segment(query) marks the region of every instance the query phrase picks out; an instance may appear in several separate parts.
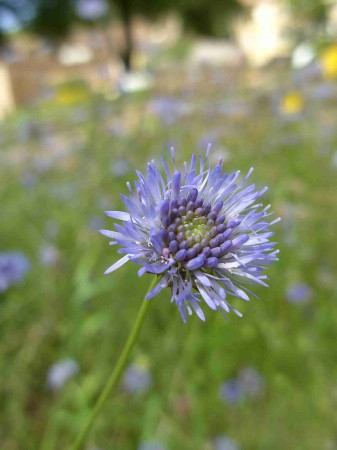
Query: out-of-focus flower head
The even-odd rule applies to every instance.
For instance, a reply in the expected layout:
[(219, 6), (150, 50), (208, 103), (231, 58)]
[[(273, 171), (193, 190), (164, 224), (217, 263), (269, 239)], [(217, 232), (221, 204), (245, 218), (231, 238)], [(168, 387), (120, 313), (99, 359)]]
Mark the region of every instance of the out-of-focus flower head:
[(165, 450), (166, 447), (163, 444), (156, 440), (149, 440), (143, 442), (138, 446), (137, 450)]
[(328, 79), (332, 79), (336, 77), (337, 77), (337, 44), (334, 44), (330, 46), (322, 53), (320, 61), (323, 74), (324, 77)]
[(246, 367), (241, 370), (236, 378), (229, 379), (220, 386), (220, 395), (221, 399), (230, 404), (234, 404), (239, 403), (245, 399), (249, 399), (253, 400), (259, 398), (263, 394), (264, 388), (264, 381), (262, 377), (257, 370), (252, 367)]
[(6, 291), (10, 286), (18, 284), (22, 281), (25, 275), (30, 268), (30, 262), (26, 256), (19, 252), (2, 252), (0, 255), (0, 293)]
[(141, 393), (149, 389), (152, 383), (152, 378), (151, 374), (148, 369), (145, 365), (137, 364), (131, 364), (127, 369), (124, 376), (123, 381), (123, 385), (126, 391), (131, 394)]
[(258, 284), (266, 287), (264, 269), (276, 259), (278, 251), (274, 249), (275, 242), (270, 242), (270, 238), (274, 233), (268, 228), (279, 220), (268, 221), (270, 214), (270, 205), (264, 206), (258, 200), (268, 188), (256, 189), (255, 184), (246, 185), (252, 169), (240, 180), (240, 171), (229, 174), (223, 173), (221, 159), (214, 168), (209, 167), (208, 152), (204, 159), (200, 156), (199, 160), (193, 155), (189, 164), (185, 163), (183, 172), (177, 169), (173, 153), (174, 170), (172, 174), (164, 159), (164, 178), (153, 160), (148, 164), (146, 176), (137, 170), (138, 179), (134, 184), (134, 190), (128, 182), (129, 196), (121, 196), (128, 210), (127, 212), (115, 211), (106, 211), (107, 216), (120, 220), (123, 224), (115, 224), (115, 231), (101, 230), (102, 234), (112, 239), (111, 243), (120, 245), (118, 252), (126, 254), (104, 272), (111, 273), (130, 260), (141, 266), (138, 272), (139, 276), (149, 273), (157, 276), (159, 282), (147, 295), (147, 300), (152, 298), (165, 288), (170, 288), (172, 294), (171, 301), (177, 305), (184, 321), (194, 311), (202, 320), (206, 320), (199, 303), (205, 302), (212, 310), (219, 310), (225, 315), (232, 310), (241, 317), (241, 315), (228, 301), (229, 294), (249, 302), (249, 291), (247, 284)]
[[(336, 98), (337, 91), (337, 87), (333, 81), (326, 81), (319, 83), (311, 87), (310, 96), (312, 99), (320, 101), (327, 101), (332, 100)], [(324, 123), (323, 126), (324, 128)], [(327, 126), (326, 129), (328, 128)]]
[(167, 125), (171, 125), (176, 122), (179, 118), (183, 117), (191, 113), (192, 107), (188, 103), (173, 97), (163, 96), (158, 96), (151, 99), (149, 103), (149, 110), (151, 114), (156, 115), (163, 123)]
[(296, 91), (291, 91), (289, 92), (283, 96), (280, 102), (279, 109), (280, 113), (287, 116), (290, 116), (298, 114), (303, 110), (304, 106), (304, 102), (303, 97), (300, 92)]
[(59, 253), (57, 249), (54, 245), (45, 243), (46, 244), (41, 245), (40, 249), (39, 250), (39, 256), (41, 264), (45, 266), (56, 266), (59, 262)]
[(85, 20), (93, 21), (102, 18), (108, 11), (108, 4), (106, 0), (77, 0), (75, 4), (76, 8), (76, 12), (79, 17)]
[(53, 390), (57, 390), (63, 387), (66, 382), (71, 378), (77, 375), (79, 371), (79, 367), (77, 362), (72, 359), (64, 359), (52, 365), (49, 369), (47, 377), (47, 383), (49, 388)]
[(310, 286), (303, 282), (298, 282), (300, 283), (295, 283), (291, 285), (287, 288), (286, 294), (287, 300), (291, 303), (307, 303), (312, 299), (313, 293), (313, 292)]
[(239, 450), (239, 446), (237, 442), (236, 442), (231, 438), (230, 437), (221, 435), (222, 436), (217, 436), (213, 441), (213, 446), (214, 450)]
[(242, 385), (240, 381), (236, 379), (232, 378), (234, 379), (230, 379), (223, 383), (220, 387), (220, 396), (225, 402), (230, 404), (234, 404), (238, 403), (243, 400), (245, 393)]

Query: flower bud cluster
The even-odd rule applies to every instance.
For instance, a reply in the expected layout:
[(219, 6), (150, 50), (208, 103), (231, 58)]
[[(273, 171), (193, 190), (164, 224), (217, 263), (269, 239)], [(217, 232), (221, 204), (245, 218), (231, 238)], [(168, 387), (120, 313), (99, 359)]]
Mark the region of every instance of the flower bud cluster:
[(198, 196), (198, 190), (194, 187), (187, 196), (169, 201), (165, 199), (160, 207), (162, 228), (159, 233), (166, 246), (163, 250), (163, 256), (172, 255), (177, 262), (184, 263), (184, 267), (189, 270), (195, 270), (202, 267), (209, 269), (217, 266), (219, 259), (225, 255), (233, 246), (238, 245), (231, 238), (233, 228), (239, 225), (240, 221), (232, 220), (228, 223), (225, 216), (221, 212), (223, 205), (223, 201), (217, 201), (212, 205), (209, 203), (204, 204), (203, 199)]

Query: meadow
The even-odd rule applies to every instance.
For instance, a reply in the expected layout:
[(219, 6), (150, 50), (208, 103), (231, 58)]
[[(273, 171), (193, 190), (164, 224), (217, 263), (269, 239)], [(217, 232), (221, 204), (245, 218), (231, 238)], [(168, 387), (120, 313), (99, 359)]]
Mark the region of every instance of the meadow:
[(174, 145), (178, 162), (188, 161), (193, 153), (204, 153), (208, 143), (212, 144), (212, 161), (222, 156), (226, 172), (241, 170), (244, 175), (252, 165), (255, 169), (251, 179), (258, 187), (270, 186), (263, 199), (283, 221), (273, 226), (281, 258), (268, 270), (270, 288), (254, 287), (255, 298), (248, 302), (233, 298), (231, 303), (244, 315), (242, 319), (232, 314), (227, 319), (205, 307), (206, 323), (192, 315), (185, 326), (167, 291), (154, 299), (124, 379), (97, 420), (86, 448), (108, 450), (337, 450), (337, 289), (335, 281), (337, 245), (336, 240), (337, 208), (337, 81), (324, 79), (314, 65), (296, 71), (287, 65), (262, 69), (201, 67), (194, 69), (173, 61), (168, 69), (155, 70), (153, 87), (143, 92), (99, 95), (65, 86), (50, 99), (17, 111), (0, 124), (1, 245), (0, 262), (4, 252), (18, 252), (25, 261), (23, 274), (0, 290), (0, 450), (52, 450), (69, 448), (115, 364), (149, 284), (150, 276), (137, 277), (137, 266), (129, 263), (111, 275), (102, 274), (119, 256), (97, 229), (112, 227), (113, 220), (104, 215), (104, 210), (123, 209), (119, 194), (128, 192), (125, 183), (135, 179), (134, 169), (144, 170), (149, 159), (170, 158), (170, 147)]

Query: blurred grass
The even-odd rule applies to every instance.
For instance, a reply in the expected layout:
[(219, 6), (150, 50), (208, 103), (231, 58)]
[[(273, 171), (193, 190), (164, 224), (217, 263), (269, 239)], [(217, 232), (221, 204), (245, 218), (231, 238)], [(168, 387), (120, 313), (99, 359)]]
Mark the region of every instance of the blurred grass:
[[(203, 152), (208, 140), (213, 142), (214, 153), (224, 156), (226, 171), (256, 169), (251, 179), (260, 186), (267, 184), (271, 189), (264, 198), (284, 221), (275, 227), (281, 260), (269, 270), (270, 288), (253, 290), (260, 297), (247, 304), (234, 298), (232, 303), (244, 314), (243, 320), (231, 315), (229, 322), (208, 309), (206, 324), (193, 317), (184, 325), (175, 306), (170, 304), (167, 291), (154, 300), (134, 356), (147, 358), (153, 379), (152, 388), (146, 392), (132, 396), (120, 388), (96, 423), (88, 448), (135, 450), (139, 443), (148, 439), (160, 440), (169, 449), (211, 449), (213, 436), (228, 434), (246, 450), (325, 450), (337, 449), (337, 369), (336, 256), (337, 182), (333, 158), (337, 151), (336, 98), (318, 99), (311, 94), (323, 80), (308, 81), (301, 87), (304, 110), (294, 115), (281, 115), (277, 106), (288, 90), (292, 90), (291, 73), (237, 71), (202, 69), (189, 83), (183, 70), (166, 75), (173, 78), (174, 87), (166, 86), (171, 98), (184, 104), (164, 122), (148, 108), (158, 93), (156, 89), (147, 93), (120, 96), (112, 101), (93, 95), (73, 105), (45, 103), (20, 111), (1, 124), (1, 249), (22, 251), (30, 257), (33, 267), (22, 285), (13, 287), (0, 296), (0, 359), (1, 389), (0, 449), (5, 450), (37, 449), (48, 450), (68, 448), (81, 426), (117, 359), (149, 282), (147, 277), (137, 278), (137, 267), (130, 263), (106, 278), (101, 273), (117, 259), (116, 251), (94, 228), (111, 228), (111, 222), (102, 215), (105, 209), (123, 208), (118, 194), (126, 192), (125, 181), (134, 179), (133, 168), (144, 170), (147, 159), (169, 155), (169, 147), (174, 144), (179, 162), (189, 159), (193, 152)], [(265, 392), (259, 399), (246, 399), (234, 405), (227, 404), (219, 396), (220, 385), (247, 366), (255, 367), (265, 379)], [(49, 389), (46, 382), (49, 366), (69, 356), (79, 363), (80, 373), (56, 393)], [(291, 304), (286, 299), (286, 288), (297, 280), (307, 283), (315, 293), (308, 304)], [(44, 243), (54, 246), (59, 254), (57, 262), (49, 266), (41, 262), (39, 252)], [(118, 171), (113, 165), (120, 160), (126, 161), (126, 170)]]

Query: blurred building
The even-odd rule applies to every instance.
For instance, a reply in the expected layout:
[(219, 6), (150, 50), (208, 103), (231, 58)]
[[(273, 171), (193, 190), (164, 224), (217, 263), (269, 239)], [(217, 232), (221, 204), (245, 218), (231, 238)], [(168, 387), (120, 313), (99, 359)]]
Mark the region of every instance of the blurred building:
[[(120, 56), (123, 51), (125, 35), (121, 24), (116, 21), (109, 24), (102, 24), (90, 27), (76, 26), (67, 40), (57, 46), (53, 47), (23, 32), (15, 35), (2, 55), (2, 62), (0, 66), (0, 118), (17, 106), (31, 103), (52, 96), (55, 86), (75, 80), (79, 80), (92, 92), (114, 92), (124, 71)], [(192, 70), (192, 66), (212, 65), (237, 67), (246, 62), (256, 67), (262, 66), (277, 58), (289, 57), (291, 47), (293, 43), (289, 40), (289, 34), (285, 32), (293, 22), (288, 3), (284, 0), (241, 0), (242, 4), (249, 7), (249, 12), (233, 22), (235, 43), (222, 39), (207, 39), (195, 38), (185, 62)], [(134, 42), (134, 51), (132, 57), (132, 66), (137, 70), (146, 70), (150, 65), (164, 50), (180, 41), (183, 33), (182, 24), (177, 15), (170, 15), (154, 23), (135, 17), (132, 21), (132, 34)], [(337, 6), (331, 8), (327, 24), (327, 32), (332, 36), (337, 36)], [(164, 75), (158, 82), (167, 85)]]
[(245, 0), (252, 9), (249, 17), (241, 18), (237, 20), (235, 28), (235, 33), (241, 48), (249, 62), (255, 66), (261, 66), (268, 63), (271, 60), (277, 57), (282, 57), (289, 54), (289, 42), (284, 31), (286, 27), (290, 22), (290, 15), (283, 2), (272, 0)]
[[(70, 37), (57, 48), (52, 48), (45, 43), (24, 33), (15, 37), (7, 50), (3, 63), (0, 67), (1, 90), (0, 105), (0, 117), (17, 106), (31, 103), (42, 98), (48, 98), (53, 87), (73, 80), (79, 80), (87, 85), (89, 90), (96, 92), (113, 91), (117, 86), (124, 69), (119, 55), (122, 47), (124, 34), (120, 24), (114, 22), (113, 26), (97, 28), (75, 28)], [(166, 48), (177, 42), (181, 35), (180, 21), (176, 17), (170, 16), (158, 23), (152, 24), (144, 20), (136, 19), (133, 24), (133, 32), (135, 44), (134, 61), (134, 67), (141, 70), (146, 68), (150, 58), (160, 53), (161, 49)]]

